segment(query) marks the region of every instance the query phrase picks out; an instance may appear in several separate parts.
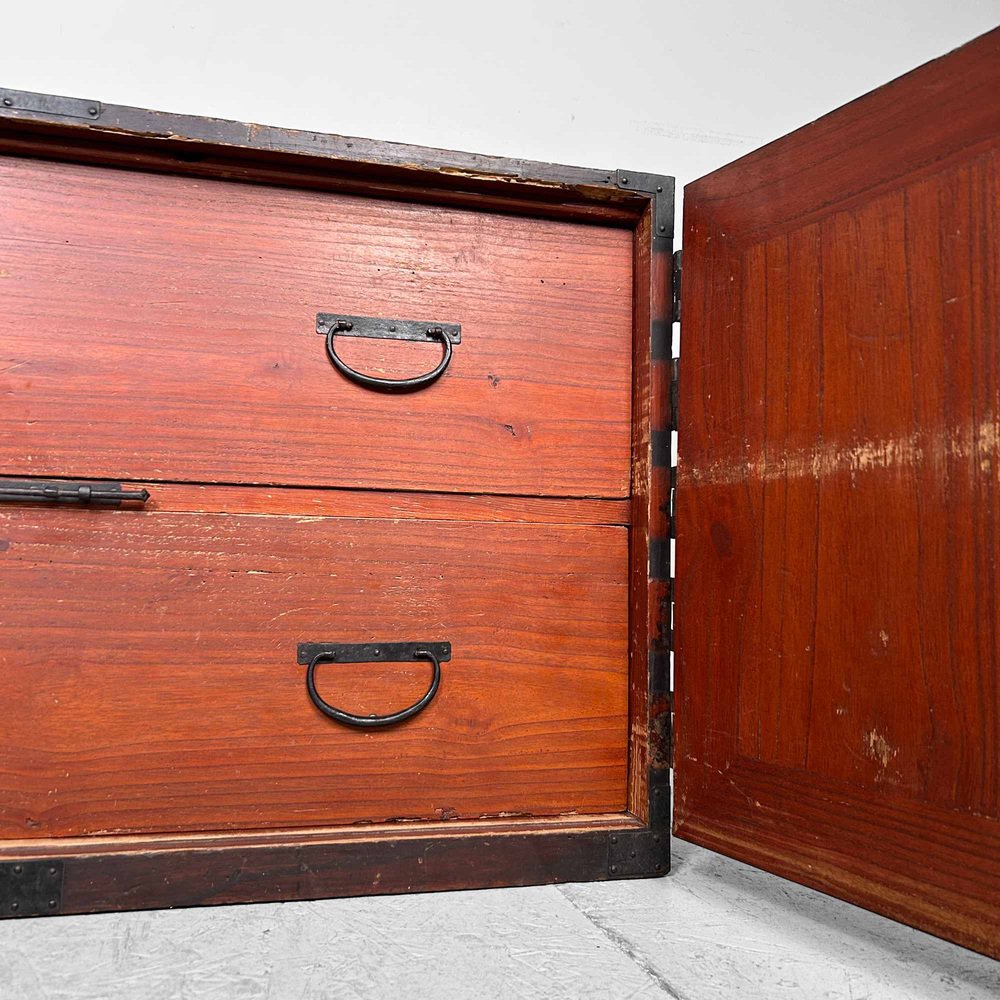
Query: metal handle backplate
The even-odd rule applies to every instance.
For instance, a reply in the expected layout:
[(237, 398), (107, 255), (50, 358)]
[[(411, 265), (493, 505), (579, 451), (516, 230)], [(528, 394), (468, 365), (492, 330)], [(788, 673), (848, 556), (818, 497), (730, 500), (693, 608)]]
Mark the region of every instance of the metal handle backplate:
[[(441, 663), (451, 660), (451, 643), (367, 643), (363, 644), (299, 643), (297, 657), (299, 664), (307, 664), (306, 685), (309, 696), (315, 706), (326, 716), (345, 725), (361, 728), (385, 727), (405, 721), (422, 711), (436, 697), (441, 681)], [(360, 715), (344, 711), (326, 702), (316, 689), (315, 672), (318, 665), (323, 662), (342, 663), (377, 662), (413, 662), (425, 660), (432, 665), (432, 680), (425, 694), (415, 703), (400, 711), (385, 715)]]

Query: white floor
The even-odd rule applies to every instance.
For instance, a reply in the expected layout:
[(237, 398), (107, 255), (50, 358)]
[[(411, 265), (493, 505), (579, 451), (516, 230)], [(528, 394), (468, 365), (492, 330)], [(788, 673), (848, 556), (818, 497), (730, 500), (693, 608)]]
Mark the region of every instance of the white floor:
[(639, 998), (774, 1000), (916, 1000), (1000, 997), (1000, 964), (683, 842), (674, 841), (674, 872), (665, 879), (487, 891), (0, 922), (0, 1000), (334, 1000), (488, 998), (547, 1000), (621, 1000)]

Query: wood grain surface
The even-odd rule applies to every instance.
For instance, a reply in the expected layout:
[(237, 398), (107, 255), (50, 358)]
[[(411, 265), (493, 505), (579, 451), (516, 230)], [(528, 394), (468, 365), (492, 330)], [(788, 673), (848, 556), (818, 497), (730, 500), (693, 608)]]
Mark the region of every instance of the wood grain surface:
[[(4, 737), (0, 757), (0, 831), (7, 840), (91, 834), (260, 829), (405, 819), (442, 820), (498, 815), (622, 812), (626, 800), (628, 543), (626, 528), (244, 514), (207, 514), (120, 510), (8, 508), (0, 511), (0, 652)], [(425, 711), (403, 725), (379, 731), (347, 729), (324, 718), (309, 702), (295, 652), (298, 641), (451, 641), (454, 650), (437, 697)], [(318, 685), (327, 700), (355, 712), (386, 712), (414, 702), (429, 682), (427, 664), (322, 665)]]
[(678, 521), (678, 728), (676, 829), (684, 836), (980, 950), (1000, 956), (1000, 339), (1000, 35), (999, 30), (687, 188)]
[[(562, 496), (624, 497), (628, 494), (630, 461), (632, 235), (628, 229), (502, 215), (309, 191), (5, 157), (0, 167), (0, 474), (381, 488)], [(329, 363), (314, 317), (321, 312), (462, 323), (463, 339), (445, 376), (430, 388), (402, 397), (368, 391), (344, 379)], [(438, 362), (438, 346), (342, 337), (341, 352), (349, 365), (396, 378), (427, 371)]]

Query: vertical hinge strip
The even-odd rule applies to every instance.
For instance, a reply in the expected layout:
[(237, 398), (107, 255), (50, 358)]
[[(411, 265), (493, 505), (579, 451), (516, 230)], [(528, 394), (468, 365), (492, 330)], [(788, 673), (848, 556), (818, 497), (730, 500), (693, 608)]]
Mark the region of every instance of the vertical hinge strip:
[(679, 357), (671, 357), (670, 405), (670, 424), (671, 430), (678, 431), (678, 403), (679, 381)]
[[(666, 600), (667, 606), (664, 613), (668, 626), (668, 645), (671, 661), (675, 653), (676, 643), (675, 596), (676, 584), (675, 567), (672, 561), (670, 566)], [(669, 393), (670, 427), (672, 432), (679, 432), (679, 357), (675, 356), (671, 358), (671, 372)], [(672, 294), (673, 308), (672, 321), (679, 324), (681, 317), (682, 251), (676, 251), (672, 259)], [(669, 539), (676, 539), (677, 490), (677, 466), (671, 461), (668, 493)], [(672, 680), (670, 684), (670, 711), (664, 723), (663, 741), (667, 748), (670, 767), (674, 768), (674, 733), (675, 725)]]
[(609, 876), (620, 877), (664, 873), (669, 867), (671, 769), (673, 757), (673, 702), (671, 678), (673, 594), (672, 546), (675, 478), (673, 452), (677, 408), (676, 387), (677, 367), (673, 349), (673, 324), (677, 318), (678, 258), (672, 253), (674, 224), (674, 178), (654, 174), (620, 170), (616, 174), (616, 187), (645, 195), (650, 199), (648, 221), (654, 280), (670, 285), (653, 289), (655, 312), (650, 318), (650, 360), (656, 375), (653, 380), (657, 393), (668, 391), (668, 397), (656, 400), (656, 424), (650, 428), (650, 463), (660, 485), (667, 476), (666, 496), (658, 495), (657, 525), (667, 522), (661, 535), (649, 537), (649, 580), (656, 583), (658, 607), (656, 634), (651, 637), (648, 655), (649, 740), (648, 781), (648, 825), (644, 830), (614, 833), (609, 842)]
[(682, 263), (683, 250), (679, 250), (673, 253), (672, 262), (672, 291), (673, 313), (672, 318), (675, 323), (680, 322), (681, 318)]
[[(669, 475), (669, 537), (676, 540), (676, 517), (677, 495), (677, 465), (671, 465)], [(674, 577), (671, 571), (671, 579)]]

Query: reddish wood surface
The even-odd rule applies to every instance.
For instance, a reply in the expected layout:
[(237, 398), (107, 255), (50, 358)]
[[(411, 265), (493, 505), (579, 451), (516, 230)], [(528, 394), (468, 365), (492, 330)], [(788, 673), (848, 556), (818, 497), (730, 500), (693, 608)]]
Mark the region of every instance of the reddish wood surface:
[[(0, 473), (270, 484), (321, 485), (564, 496), (622, 497), (628, 494), (630, 461), (632, 235), (625, 229), (484, 213), (299, 190), (5, 157), (0, 169)], [(431, 388), (404, 397), (364, 391), (333, 370), (314, 328), (317, 311), (365, 315), (461, 322), (464, 337), (445, 376)], [(430, 370), (439, 358), (435, 345), (342, 338), (341, 354), (357, 368), (394, 377)], [(72, 406), (72, 433), (67, 433), (67, 404)]]
[[(626, 528), (72, 509), (8, 508), (0, 511), (0, 651), (4, 737), (0, 757), (0, 832), (9, 839), (123, 832), (259, 829), (402, 819), (449, 819), (501, 815), (623, 812), (626, 798), (628, 557)], [(359, 732), (323, 718), (306, 698), (304, 668), (295, 664), (298, 641), (378, 641), (451, 641), (454, 651), (436, 700), (419, 716), (393, 729)], [(414, 702), (429, 681), (427, 664), (321, 666), (318, 686), (328, 700), (353, 712), (385, 712)]]
[(537, 833), (568, 833), (598, 830), (641, 829), (643, 824), (633, 816), (616, 812), (603, 814), (569, 814), (553, 816), (518, 816), (469, 820), (452, 819), (445, 823), (436, 820), (357, 824), (350, 826), (332, 826), (281, 828), (245, 831), (211, 831), (133, 835), (129, 834), (7, 840), (0, 841), (0, 860), (29, 860), (50, 857), (70, 857), (83, 851), (107, 856), (140, 852), (196, 850), (211, 848), (254, 848), (263, 846), (286, 845), (294, 848), (310, 844), (435, 837), (459, 838), (473, 836)]
[(1000, 955), (1000, 584), (1000, 340), (1000, 30), (687, 187), (678, 533), (678, 717), (676, 833), (988, 953)]

